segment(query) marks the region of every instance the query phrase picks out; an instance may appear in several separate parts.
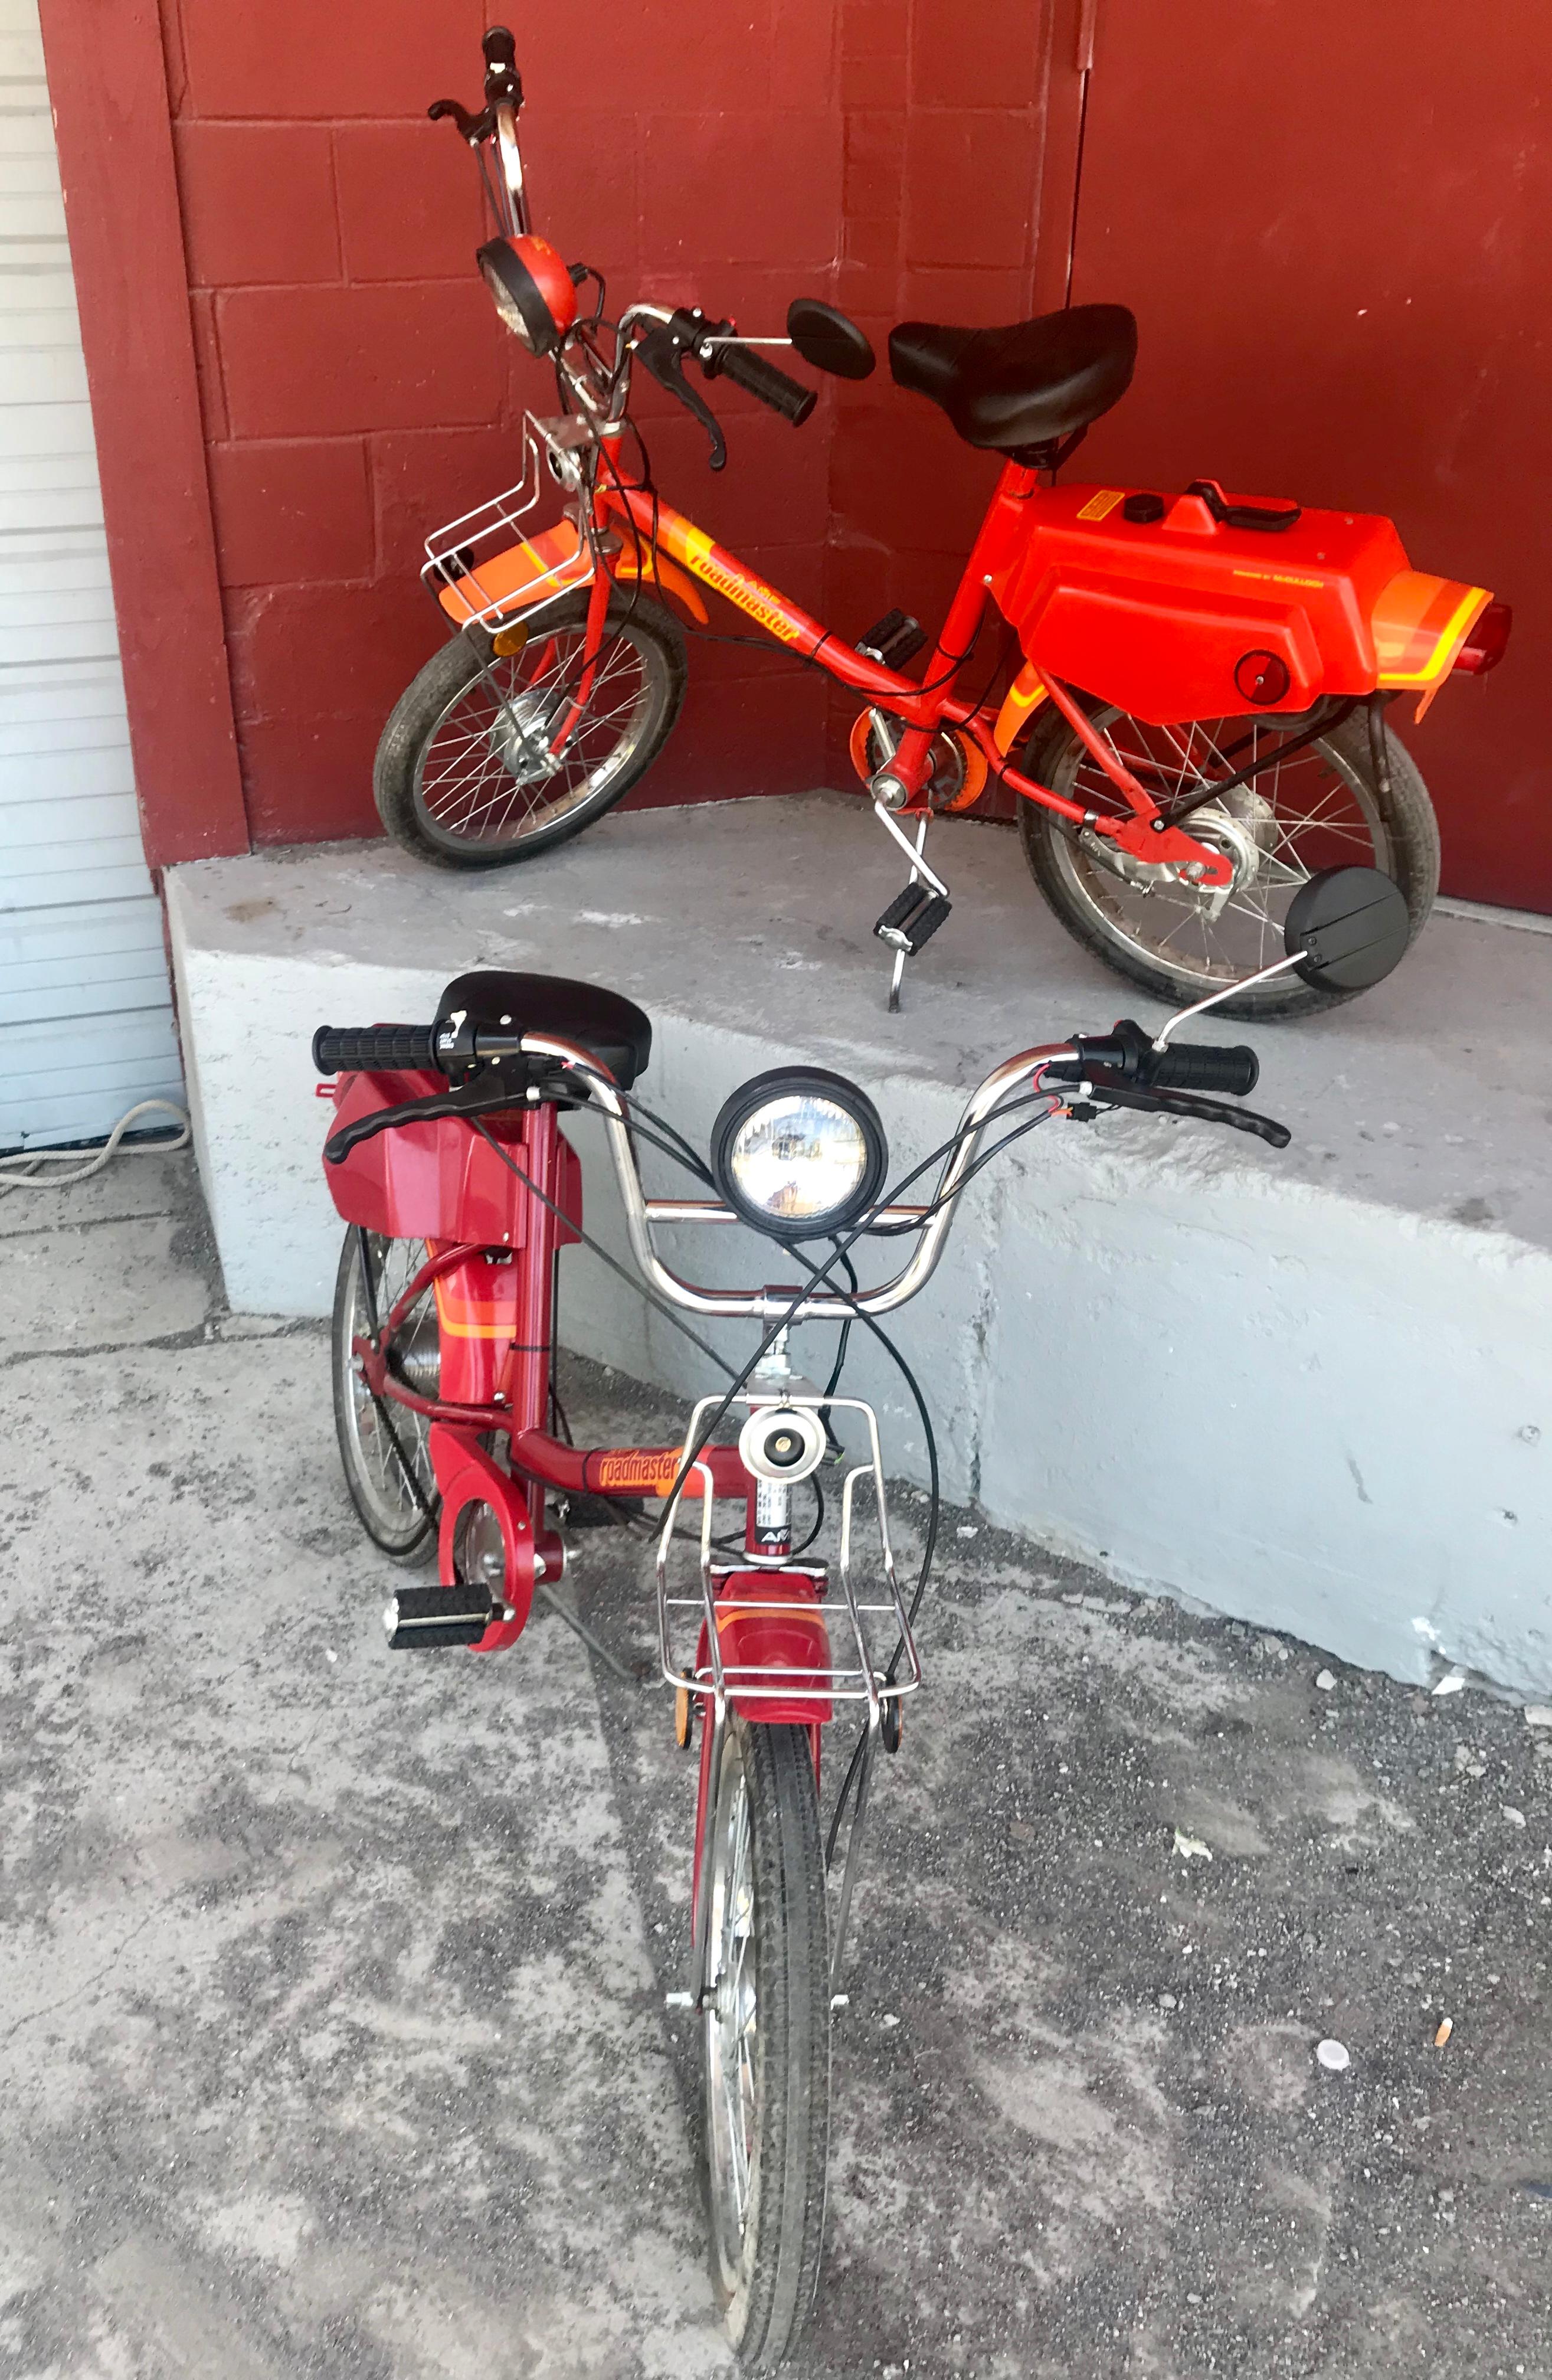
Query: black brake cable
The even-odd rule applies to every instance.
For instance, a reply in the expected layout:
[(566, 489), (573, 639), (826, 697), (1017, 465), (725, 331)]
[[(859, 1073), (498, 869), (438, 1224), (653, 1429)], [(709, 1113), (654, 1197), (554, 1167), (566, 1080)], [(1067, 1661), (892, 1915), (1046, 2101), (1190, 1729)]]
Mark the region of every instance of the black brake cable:
[[(995, 1109), (985, 1117), (962, 1122), (956, 1132), (903, 1176), (845, 1238), (833, 1241), (833, 1253), (810, 1266), (807, 1280), (797, 1288), (784, 1312), (774, 1319), (754, 1354), (730, 1383), (710, 1420), (704, 1426), (694, 1446), (687, 1449), (667, 1496), (677, 1497), (715, 1431), (728, 1415), (736, 1397), (777, 1339), (792, 1326), (803, 1304), (817, 1289), (826, 1285), (843, 1301), (847, 1295), (832, 1279), (833, 1272), (859, 1239), (880, 1228), (868, 1220), (880, 1208), (898, 1202), (900, 1195), (935, 1164), (950, 1158), (966, 1138), (984, 1129)], [(940, 1193), (921, 1219), (912, 1219), (912, 1229), (947, 1204), (948, 1193)]]
[[(867, 1325), (895, 1362), (913, 1397), (923, 1429), (928, 1465), (928, 1514), (921, 1564), (907, 1614), (907, 1625), (914, 1631), (935, 1555), (940, 1519), (940, 1477), (936, 1438), (926, 1403), (913, 1371), (891, 1338), (873, 1318), (858, 1307), (858, 1318)], [(865, 1720), (840, 1788), (826, 1840), (825, 1867), (830, 1868), (850, 1796), (866, 1761), (870, 1730)], [(900, 1638), (885, 1674), (885, 1684), (893, 1685), (904, 1650), (904, 1637)]]
[(479, 1115), (471, 1113), (466, 1119), (495, 1153), (500, 1162), (552, 1213), (576, 1233), (577, 1240), (618, 1276), (638, 1291), (649, 1303), (704, 1353), (721, 1370), (732, 1376), (733, 1368), (721, 1354), (695, 1331), (673, 1307), (588, 1233), (557, 1202), (550, 1197), (497, 1142)]

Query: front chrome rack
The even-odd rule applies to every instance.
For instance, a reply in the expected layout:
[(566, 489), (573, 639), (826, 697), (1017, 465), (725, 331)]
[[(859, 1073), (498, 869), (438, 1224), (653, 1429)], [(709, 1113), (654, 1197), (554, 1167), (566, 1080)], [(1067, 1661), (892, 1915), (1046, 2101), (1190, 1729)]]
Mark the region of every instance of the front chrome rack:
[(420, 577), (457, 627), (492, 626), (519, 604), (525, 619), (593, 580), (598, 560), (586, 505), (581, 504), (549, 528), (535, 531), (526, 525), (545, 492), (545, 478), (574, 493), (581, 489), (580, 450), (597, 442), (589, 423), (568, 417), (543, 419), (526, 413), (522, 435), (524, 466), (521, 479), (498, 496), (447, 523), (425, 540), (426, 561)]
[[(894, 1561), (876, 1414), (865, 1401), (812, 1392), (782, 1393), (782, 1404), (858, 1414), (866, 1422), (869, 1458), (848, 1470), (843, 1486), (838, 1560), (839, 1602), (829, 1594), (830, 1566), (824, 1561), (760, 1562), (754, 1557), (722, 1562), (713, 1560), (711, 1472), (704, 1462), (695, 1462), (666, 1508), (659, 1539), (656, 1571), (661, 1668), (663, 1682), (723, 1707), (730, 1697), (737, 1703), (813, 1697), (867, 1705), (870, 1729), (878, 1725), (882, 1706), (915, 1692), (922, 1682), (921, 1666)], [(843, 1641), (851, 1658), (804, 1667), (757, 1666), (726, 1660), (720, 1624), (736, 1611), (790, 1618), (810, 1607)], [(701, 1491), (698, 1595), (671, 1592), (670, 1565), (677, 1511), (689, 1476), (698, 1476)], [(862, 1483), (870, 1482), (875, 1498), (884, 1597), (860, 1595), (855, 1575), (855, 1493)], [(820, 1596), (813, 1607), (761, 1595), (753, 1586), (729, 1594), (725, 1582), (734, 1576), (815, 1581)], [(696, 1404), (680, 1461), (695, 1447), (703, 1418), (720, 1408), (721, 1398), (712, 1394)], [(675, 1637), (687, 1632), (692, 1613), (698, 1636), (694, 1659), (686, 1658)], [(769, 1392), (742, 1394), (734, 1403), (747, 1412), (772, 1402)], [(883, 1621), (890, 1642), (881, 1660), (876, 1639)], [(891, 1677), (903, 1654), (904, 1671)]]

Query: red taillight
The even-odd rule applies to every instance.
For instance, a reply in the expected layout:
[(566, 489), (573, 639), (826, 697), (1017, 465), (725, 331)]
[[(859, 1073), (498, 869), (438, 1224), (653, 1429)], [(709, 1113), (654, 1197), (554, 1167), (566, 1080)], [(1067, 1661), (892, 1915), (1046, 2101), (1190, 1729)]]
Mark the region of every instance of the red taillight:
[(1473, 675), (1485, 674), (1497, 664), (1505, 652), (1512, 624), (1512, 609), (1508, 604), (1495, 601), (1486, 606), (1477, 619), (1452, 663), (1452, 671)]

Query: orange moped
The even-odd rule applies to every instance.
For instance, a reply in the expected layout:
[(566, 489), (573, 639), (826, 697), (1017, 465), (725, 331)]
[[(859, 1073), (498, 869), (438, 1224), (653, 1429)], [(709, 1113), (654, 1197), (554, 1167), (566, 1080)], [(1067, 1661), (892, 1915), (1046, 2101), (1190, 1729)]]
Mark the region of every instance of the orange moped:
[[(685, 689), (686, 638), (709, 628), (708, 587), (801, 661), (820, 667), (861, 699), (850, 757), (910, 876), (873, 929), (893, 952), (892, 1007), (905, 965), (950, 915), (950, 888), (925, 854), (929, 820), (1008, 789), (1035, 880), (1070, 934), (1162, 999), (1199, 999), (1261, 969), (1302, 884), (1335, 865), (1374, 865), (1402, 889), (1415, 935), (1437, 891), (1439, 836), (1424, 781), (1384, 714), (1407, 695), (1423, 713), (1450, 674), (1485, 673), (1503, 654), (1511, 615), (1486, 589), (1414, 570), (1389, 520), (1243, 496), (1204, 478), (1180, 491), (1056, 482), (1086, 430), (1125, 394), (1136, 353), (1136, 323), (1123, 306), (1089, 304), (992, 330), (905, 322), (888, 341), (894, 381), (940, 407), (961, 439), (1004, 457), (998, 483), (937, 638), (896, 610), (857, 637), (827, 628), (661, 497), (630, 407), (634, 373), (643, 368), (703, 423), (719, 469), (726, 441), (703, 389), (725, 379), (800, 427), (817, 395), (770, 359), (776, 346), (825, 373), (861, 380), (876, 368), (872, 343), (849, 319), (815, 298), (794, 301), (784, 339), (752, 339), (697, 308), (632, 304), (608, 318), (603, 277), (533, 232), (517, 133), (523, 93), (510, 31), (487, 33), (485, 105), (478, 115), (439, 101), (479, 156), (499, 227), (478, 259), (502, 321), (556, 372), (557, 413), (525, 417), (522, 478), (428, 540), (425, 577), (455, 633), (411, 683), (385, 724), (373, 781), (384, 828), (410, 850), (443, 865), (481, 868), (535, 856), (591, 825), (644, 775), (673, 728)], [(1240, 994), (1234, 1014), (1294, 1014), (1350, 994), (1275, 978)], [(564, 499), (558, 522), (535, 519), (547, 486)]]

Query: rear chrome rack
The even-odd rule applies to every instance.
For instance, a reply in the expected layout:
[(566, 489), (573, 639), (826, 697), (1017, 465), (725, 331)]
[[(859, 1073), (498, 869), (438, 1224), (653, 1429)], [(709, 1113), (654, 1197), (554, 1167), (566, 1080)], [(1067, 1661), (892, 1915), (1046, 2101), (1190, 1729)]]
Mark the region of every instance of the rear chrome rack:
[(544, 419), (527, 413), (522, 432), (524, 468), (519, 480), (497, 496), (442, 527), (425, 540), (426, 562), (420, 577), (456, 627), (494, 625), (506, 613), (520, 608), (526, 617), (591, 582), (598, 565), (590, 525), (583, 530), (570, 515), (546, 529), (534, 531), (524, 526), (545, 492), (544, 476), (571, 492), (581, 490), (578, 449), (596, 443), (596, 432), (587, 421), (565, 417)]
[[(661, 1670), (664, 1682), (722, 1707), (730, 1695), (742, 1703), (806, 1696), (868, 1705), (869, 1725), (877, 1725), (880, 1707), (915, 1691), (922, 1682), (921, 1664), (898, 1580), (890, 1532), (877, 1417), (871, 1406), (860, 1400), (814, 1393), (782, 1393), (782, 1404), (859, 1414), (866, 1421), (870, 1458), (849, 1468), (843, 1485), (838, 1562), (839, 1600), (829, 1594), (830, 1573), (827, 1562), (713, 1560), (711, 1472), (699, 1461), (689, 1467), (702, 1488), (698, 1594), (671, 1592), (670, 1574), (673, 1528), (685, 1485), (670, 1500), (660, 1534), (656, 1570)], [(756, 1666), (725, 1660), (719, 1621), (736, 1611), (789, 1618), (811, 1608), (855, 1657), (819, 1667)], [(860, 1594), (854, 1575), (856, 1489), (869, 1482), (875, 1498), (884, 1596)], [(719, 1590), (733, 1574), (813, 1581), (819, 1594), (813, 1607), (774, 1596), (765, 1601), (755, 1587), (731, 1596)], [(714, 1394), (698, 1402), (690, 1419), (681, 1461), (695, 1444), (703, 1419), (720, 1407), (722, 1399)], [(694, 1623), (697, 1637), (695, 1658), (687, 1658), (674, 1639)], [(739, 1396), (734, 1402), (746, 1412), (771, 1402), (769, 1393)], [(904, 1674), (888, 1679), (898, 1652), (903, 1656)]]

